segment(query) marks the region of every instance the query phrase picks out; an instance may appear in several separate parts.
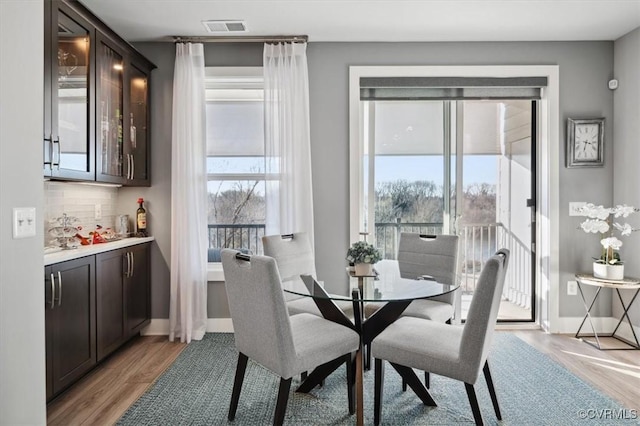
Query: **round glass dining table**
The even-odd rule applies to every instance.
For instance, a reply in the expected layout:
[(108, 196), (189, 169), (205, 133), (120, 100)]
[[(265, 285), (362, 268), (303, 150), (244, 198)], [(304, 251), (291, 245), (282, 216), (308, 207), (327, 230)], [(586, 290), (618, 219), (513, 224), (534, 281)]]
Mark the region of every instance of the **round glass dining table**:
[[(426, 275), (415, 279), (401, 278), (396, 269), (383, 267), (380, 274), (375, 269), (372, 275), (358, 275), (346, 269), (351, 278), (349, 286), (342, 291), (329, 293), (312, 277), (308, 275), (301, 276), (306, 288), (306, 292), (299, 289), (284, 289), (287, 293), (312, 298), (320, 311), (325, 318), (353, 329), (360, 334), (360, 346), (356, 354), (356, 425), (363, 425), (363, 348), (368, 344), (389, 325), (399, 318), (413, 300), (428, 299), (455, 291), (460, 286), (441, 284)], [(319, 367), (310, 374), (296, 391), (308, 392), (323, 381), (334, 369), (324, 370)], [(364, 304), (368, 302), (387, 302), (368, 318), (364, 318)], [(335, 304), (335, 301), (351, 301), (353, 305), (353, 321)]]

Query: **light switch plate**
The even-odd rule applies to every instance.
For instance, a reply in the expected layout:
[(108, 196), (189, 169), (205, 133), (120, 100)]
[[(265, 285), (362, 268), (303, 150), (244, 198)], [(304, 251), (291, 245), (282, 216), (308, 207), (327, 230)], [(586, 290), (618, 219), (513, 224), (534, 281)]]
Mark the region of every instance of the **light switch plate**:
[(575, 281), (568, 281), (567, 284), (567, 295), (577, 295), (577, 282)]
[(570, 202), (569, 205), (569, 216), (583, 216), (583, 214), (578, 210), (587, 204), (586, 202)]
[(16, 239), (32, 237), (36, 237), (36, 209), (33, 207), (24, 207), (20, 208), (13, 208), (13, 238)]
[(94, 211), (94, 217), (97, 221), (98, 220), (102, 219), (102, 213), (101, 204), (95, 204)]

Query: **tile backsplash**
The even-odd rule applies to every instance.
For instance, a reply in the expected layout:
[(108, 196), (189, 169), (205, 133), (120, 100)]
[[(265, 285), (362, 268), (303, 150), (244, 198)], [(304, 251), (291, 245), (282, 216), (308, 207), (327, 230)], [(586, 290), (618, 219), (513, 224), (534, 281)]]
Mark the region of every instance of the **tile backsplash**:
[[(77, 217), (79, 221), (73, 225), (81, 225), (83, 229), (82, 234), (86, 236), (99, 224), (104, 228), (114, 228), (117, 213), (116, 206), (118, 187), (101, 186), (73, 183), (46, 181), (44, 187), (45, 247), (55, 243), (48, 231), (54, 225), (50, 222), (66, 213), (69, 216)], [(100, 205), (102, 219), (95, 219), (96, 205)]]

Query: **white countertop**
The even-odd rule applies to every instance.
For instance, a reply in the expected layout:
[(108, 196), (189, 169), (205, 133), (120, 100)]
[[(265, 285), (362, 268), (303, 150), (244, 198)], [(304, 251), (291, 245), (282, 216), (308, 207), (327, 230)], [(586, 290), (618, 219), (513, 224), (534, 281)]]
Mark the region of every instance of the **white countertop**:
[(78, 246), (78, 248), (69, 250), (53, 249), (45, 249), (44, 260), (44, 265), (46, 266), (57, 263), (109, 251), (153, 241), (155, 237), (146, 237), (142, 238), (132, 237), (116, 241), (105, 243), (95, 244), (84, 246)]

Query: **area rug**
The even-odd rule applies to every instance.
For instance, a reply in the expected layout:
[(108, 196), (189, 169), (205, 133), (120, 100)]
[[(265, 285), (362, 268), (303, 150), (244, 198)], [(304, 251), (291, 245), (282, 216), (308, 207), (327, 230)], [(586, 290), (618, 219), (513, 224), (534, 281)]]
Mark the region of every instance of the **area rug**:
[[(227, 417), (237, 358), (232, 333), (210, 333), (202, 341), (190, 343), (173, 364), (128, 410), (117, 423), (121, 425), (266, 425), (272, 423), (279, 378), (266, 369), (250, 361), (248, 365), (235, 421), (228, 422)], [(480, 379), (476, 385), (480, 407), (486, 424), (497, 425), (529, 425), (640, 424), (630, 411), (581, 380), (566, 369), (515, 336), (507, 333), (496, 333), (489, 361), (503, 416), (502, 423), (496, 420), (484, 379)], [(431, 393), (438, 405), (434, 408), (424, 406), (411, 390), (402, 393), (400, 378), (390, 366), (385, 369), (384, 397), (382, 423), (386, 425), (447, 425), (463, 423), (473, 424), (473, 418), (463, 383), (438, 376), (432, 376)], [(294, 391), (300, 381), (294, 377), (286, 414), (285, 425), (355, 425), (355, 416), (348, 415), (345, 375), (343, 367), (327, 378), (323, 387), (314, 389), (311, 394), (301, 394)], [(373, 370), (365, 373), (365, 424), (373, 424)]]

